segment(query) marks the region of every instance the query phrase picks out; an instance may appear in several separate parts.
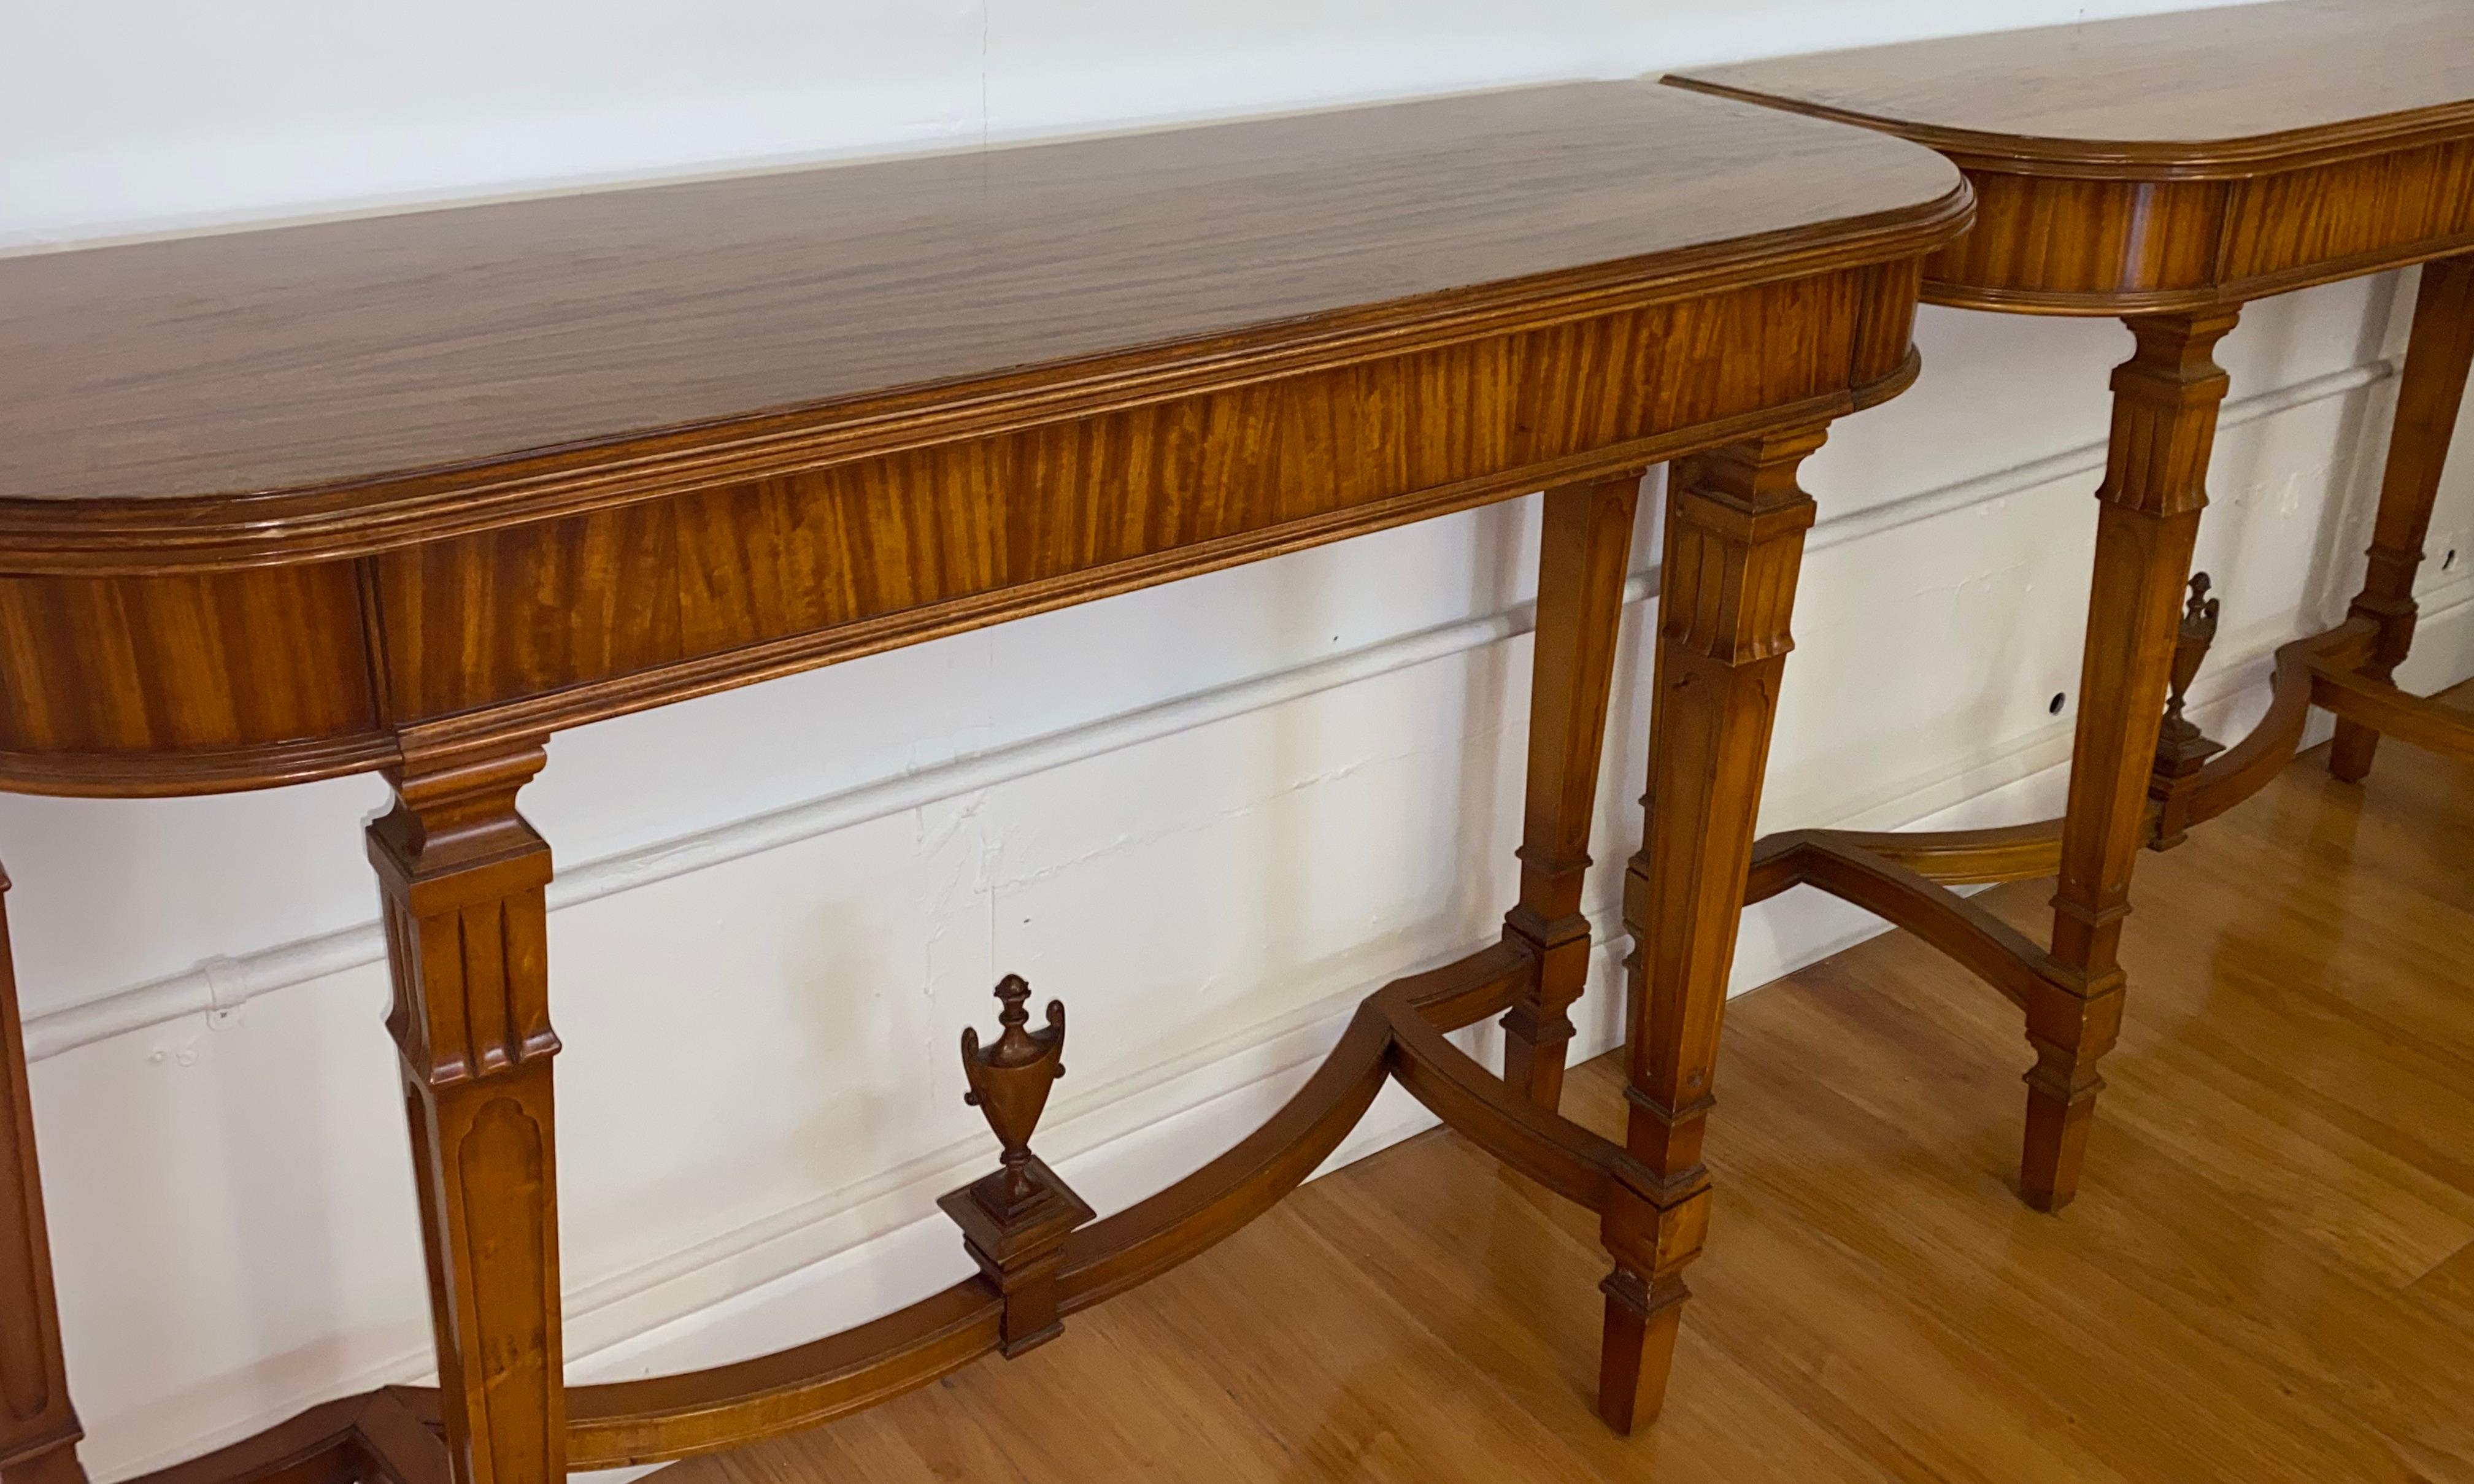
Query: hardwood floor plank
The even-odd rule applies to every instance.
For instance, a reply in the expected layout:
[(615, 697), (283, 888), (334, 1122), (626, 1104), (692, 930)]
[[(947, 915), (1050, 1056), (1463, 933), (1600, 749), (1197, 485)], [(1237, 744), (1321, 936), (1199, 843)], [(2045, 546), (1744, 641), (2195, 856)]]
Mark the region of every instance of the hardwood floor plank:
[(1652, 1448), (1606, 1430), (1592, 1411), (1600, 1310), (1595, 1286), (1608, 1265), (1589, 1220), (1458, 1137), (1439, 1131), (1417, 1140), (1415, 1156), (1366, 1161), (1363, 1180), (1321, 1181), (1297, 1202), (1301, 1216), (1335, 1252), (1376, 1277), (1462, 1364), (1477, 1371), (1559, 1438), (1576, 1461), (1612, 1479), (1659, 1480), (1721, 1476), (1873, 1480), (1892, 1478), (1691, 1327), (1686, 1330), (1666, 1418), (1647, 1433)]
[[(2075, 1229), (2087, 1219), (2078, 1207), (2059, 1223), (2018, 1209), (1979, 1160), (1987, 1152), (2006, 1165), (2015, 1130), (2010, 1098), (1944, 1114), (1927, 1107), (1886, 1117), (1867, 1113), (1808, 1078), (1759, 1082), (1734, 1078), (1732, 1107), (1760, 1100), (1763, 1113), (1750, 1115), (1738, 1181), (1758, 1181), (1753, 1204), (1777, 1207), (1902, 1278), (1916, 1308), (1985, 1339), (1999, 1362), (2019, 1369), (2041, 1391), (2065, 1399), (2099, 1452), (2127, 1448), (2118, 1466), (2136, 1476), (2188, 1476), (2205, 1456), (2246, 1458), (2248, 1476), (2283, 1477), (2289, 1462), (2324, 1453), (2323, 1437), (2362, 1432), (2347, 1419), (2283, 1397), (2275, 1375), (2261, 1375), (2256, 1336), (2195, 1333), (2177, 1322), (2173, 1307), (2185, 1295), (2138, 1266), (2122, 1274)], [(2117, 1138), (2098, 1148), (2105, 1157), (2172, 1171), (2151, 1146)], [(2185, 1267), (2206, 1264), (2219, 1253), (2171, 1251), (2169, 1259)], [(2124, 1245), (2144, 1258), (2160, 1233), (2137, 1232)], [(1836, 1169), (1857, 1176), (1846, 1180), (1814, 1180), (1813, 1172)], [(2137, 1222), (2143, 1213), (2106, 1194), (2120, 1215)], [(1979, 1159), (1940, 1157), (1943, 1146), (1971, 1150)], [(2168, 1412), (2147, 1411), (2150, 1398), (2172, 1399)]]

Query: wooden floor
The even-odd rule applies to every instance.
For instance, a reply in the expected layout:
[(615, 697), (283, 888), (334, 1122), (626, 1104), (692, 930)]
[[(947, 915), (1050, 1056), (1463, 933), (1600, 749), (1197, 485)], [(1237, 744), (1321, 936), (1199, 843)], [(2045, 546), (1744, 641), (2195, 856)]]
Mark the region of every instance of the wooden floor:
[[(990, 1360), (883, 1407), (801, 1437), (677, 1467), (665, 1484), (822, 1484), (941, 1480), (1770, 1480), (2201, 1481), (2474, 1480), (2474, 773), (2389, 745), (2366, 791), (2328, 781), (2315, 755), (2175, 853), (2143, 857), (2125, 954), (2133, 991), (2076, 1204), (2058, 1219), (2027, 1212), (2010, 1194), (2026, 1046), (2009, 1005), (1909, 938), (1889, 935), (1734, 1004), (1709, 1154), (1718, 1192), (1708, 1254), (1696, 1265), (1667, 1414), (1636, 1440), (1609, 1436), (1590, 1413), (1603, 1258), (1589, 1219), (1437, 1131), (1313, 1184), (1203, 1259), (1069, 1324), (1064, 1339), (1011, 1364)], [(1566, 1109), (1609, 1132), (1621, 1126), (1614, 1075), (1603, 1059), (1576, 1073)], [(2024, 883), (1991, 898), (2041, 936), (2047, 883)]]

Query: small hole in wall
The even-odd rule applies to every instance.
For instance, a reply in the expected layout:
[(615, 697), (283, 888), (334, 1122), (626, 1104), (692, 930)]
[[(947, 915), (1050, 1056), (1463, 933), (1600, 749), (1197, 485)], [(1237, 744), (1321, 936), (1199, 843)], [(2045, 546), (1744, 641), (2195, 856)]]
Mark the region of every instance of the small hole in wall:
[(2457, 549), (2451, 548), (2443, 554), (2440, 564), (2440, 571), (2445, 572), (2452, 570), (2457, 561), (2458, 553)]
[(2048, 706), (2049, 714), (2057, 717), (2063, 713), (2067, 704), (2067, 693), (2056, 693), (2050, 699)]

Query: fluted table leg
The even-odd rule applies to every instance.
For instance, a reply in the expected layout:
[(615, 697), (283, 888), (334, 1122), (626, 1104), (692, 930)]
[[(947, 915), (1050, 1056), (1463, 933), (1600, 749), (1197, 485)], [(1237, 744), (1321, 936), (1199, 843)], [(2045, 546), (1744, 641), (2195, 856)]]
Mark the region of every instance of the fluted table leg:
[(1791, 644), (1789, 620), (1803, 547), (1815, 507), (1796, 483), (1797, 466), (1823, 442), (1817, 428), (1737, 444), (1684, 461), (1672, 473), (1659, 617), (1644, 844), (1627, 871), (1625, 919), (1631, 934), (1628, 1149), (1665, 1184), (1653, 1203), (1610, 1204), (1602, 1231), (1617, 1264), (1604, 1286), (1607, 1298), (1599, 1410), (1618, 1431), (1654, 1418), (1662, 1403), (1685, 1290), (1681, 1272), (1701, 1250), (1710, 1198), (1702, 1149), (1722, 1016), (1781, 677)]
[(400, 1052), (429, 1277), (447, 1444), (455, 1484), (559, 1484), (566, 1474), (566, 1416), (563, 1382), (551, 1064), (559, 1046), (547, 1014), (545, 888), (552, 874), (549, 847), (515, 809), (515, 795), (544, 763), (539, 748), (390, 773), (398, 803), (369, 828), (369, 853), (380, 882), (396, 998), (389, 1025)]
[(21, 1017), (5, 910), (6, 875), (0, 873), (0, 1484), (82, 1484), (85, 1476), (75, 1452), (83, 1431), (68, 1395), (36, 1150)]
[[(2380, 627), (2372, 656), (2361, 672), (2387, 682), (2410, 650), (2418, 613), (2413, 592), (2442, 473), (2474, 354), (2474, 256), (2432, 261), (2422, 269), (2365, 584), (2351, 604), (2351, 616), (2371, 618)], [(2331, 773), (2347, 781), (2361, 781), (2371, 768), (2380, 734), (2357, 721), (2341, 717), (2330, 757)]]
[(1546, 491), (1541, 537), (1519, 902), (1506, 916), (1505, 937), (1528, 950), (1537, 965), (1536, 983), (1504, 1016), (1504, 1079), (1544, 1110), (1559, 1105), (1572, 1026), (1567, 1011), (1587, 985), (1591, 933), (1581, 903), (1610, 693), (1640, 475), (1635, 474)]
[(2138, 351), (2116, 371), (2107, 471), (2098, 493), (2100, 508), (2050, 951), (2043, 984), (2027, 1007), (2027, 1034), (2038, 1060), (2029, 1072), (2021, 1180), (2023, 1198), (2038, 1210), (2058, 1210), (2074, 1196), (2100, 1079), (2096, 1065), (2118, 1037), (2125, 978), (2117, 957), (2132, 868), (2146, 836), (2148, 791), (2179, 634), (2217, 419), (2228, 378), (2212, 358), (2213, 347), (2237, 323), (2236, 309), (2130, 318)]

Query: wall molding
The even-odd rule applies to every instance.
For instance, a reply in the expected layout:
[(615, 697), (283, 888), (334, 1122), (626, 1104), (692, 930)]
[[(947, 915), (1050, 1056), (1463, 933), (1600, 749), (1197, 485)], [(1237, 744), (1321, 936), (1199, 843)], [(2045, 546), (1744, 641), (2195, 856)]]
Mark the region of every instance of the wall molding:
[[(1535, 627), (1534, 604), (1520, 605), (1379, 642), (1346, 653), (1100, 718), (1060, 731), (697, 831), (561, 870), (548, 888), (548, 909), (556, 912), (1362, 681), (1508, 641)], [(211, 959), (189, 970), (33, 1017), (24, 1025), (28, 1058), (37, 1061), (105, 1040), (196, 1016), (226, 1026), (255, 998), (383, 961), (383, 936), (376, 920), (242, 955)], [(2103, 469), (2105, 448), (2101, 441), (1821, 521), (1808, 539), (1807, 550), (1824, 550)], [(2227, 429), (2352, 393), (2393, 377), (2396, 363), (2376, 359), (2223, 404), (2219, 426)], [(1630, 606), (1655, 596), (1659, 572), (1652, 567), (1629, 577), (1623, 600)], [(1883, 806), (1930, 789), (1936, 780), (1909, 780), (1858, 812), (1878, 815)], [(2035, 766), (2020, 751), (2006, 746), (2011, 768)], [(1963, 770), (1977, 777), (1981, 759)]]

